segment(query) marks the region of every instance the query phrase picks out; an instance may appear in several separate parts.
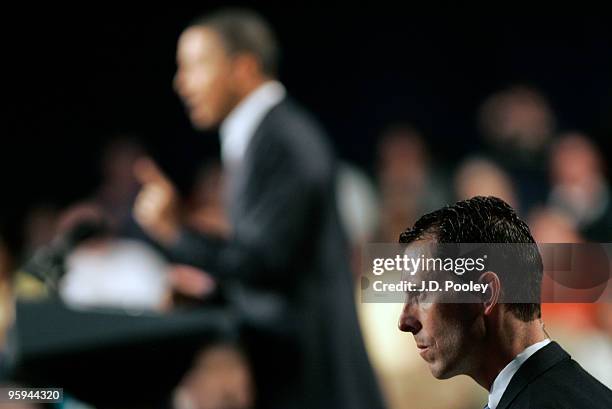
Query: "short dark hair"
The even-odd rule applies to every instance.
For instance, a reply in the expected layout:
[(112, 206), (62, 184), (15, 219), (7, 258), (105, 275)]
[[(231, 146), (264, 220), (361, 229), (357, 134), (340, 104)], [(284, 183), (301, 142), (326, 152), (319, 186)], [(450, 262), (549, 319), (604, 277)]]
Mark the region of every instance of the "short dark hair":
[(219, 34), (227, 52), (231, 54), (246, 52), (255, 55), (261, 65), (264, 75), (277, 76), (279, 53), (279, 47), (275, 34), (265, 19), (257, 13), (251, 10), (239, 8), (228, 8), (200, 17), (193, 22), (190, 26), (204, 26), (211, 29)]
[[(412, 227), (400, 234), (399, 243), (408, 244), (417, 240), (431, 238), (440, 243), (533, 243), (533, 246), (517, 246), (516, 250), (519, 254), (512, 255), (520, 271), (521, 277), (514, 277), (513, 286), (515, 281), (519, 283), (521, 291), (528, 292), (529, 299), (539, 300), (543, 270), (542, 259), (528, 226), (507, 203), (500, 199), (492, 196), (487, 197), (477, 196), (470, 199), (457, 202), (422, 216)], [(541, 316), (540, 303), (508, 303), (507, 307), (515, 316), (524, 321), (529, 321)]]

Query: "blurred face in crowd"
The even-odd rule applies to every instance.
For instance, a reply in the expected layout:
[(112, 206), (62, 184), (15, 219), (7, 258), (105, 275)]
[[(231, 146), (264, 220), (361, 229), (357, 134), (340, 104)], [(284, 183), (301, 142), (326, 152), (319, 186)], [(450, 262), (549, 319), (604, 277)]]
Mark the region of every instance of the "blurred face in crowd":
[(536, 91), (526, 87), (518, 86), (497, 93), (488, 98), (482, 106), (480, 114), (480, 121), (484, 132), (491, 141), (505, 147), (509, 142), (522, 150), (531, 151), (537, 151), (543, 148), (552, 135), (555, 124), (555, 118), (545, 98)]
[(601, 173), (601, 159), (598, 150), (589, 140), (587, 136), (580, 133), (567, 133), (560, 136), (559, 140), (552, 150), (550, 164), (551, 168), (550, 172), (555, 184), (561, 184), (571, 186), (580, 186), (587, 187), (589, 184), (598, 179)]
[(182, 399), (188, 401), (183, 407), (198, 409), (215, 409), (222, 408), (243, 409), (252, 408), (255, 397), (252, 376), (245, 357), (239, 351), (228, 345), (220, 345), (206, 348), (198, 355), (195, 364), (181, 384), (183, 394)]
[(474, 158), (466, 161), (461, 165), (455, 177), (454, 186), (457, 197), (461, 200), (482, 195), (484, 196), (491, 195), (502, 199), (515, 208), (519, 205), (512, 180), (506, 172), (493, 162), (486, 159)]
[[(406, 301), (399, 320), (398, 326), (401, 331), (413, 334), (420, 356), (426, 361), (433, 376), (439, 379), (446, 379), (461, 374), (470, 374), (473, 368), (477, 367), (477, 361), (484, 337), (484, 323), (482, 313), (477, 304), (458, 303), (456, 304), (448, 303), (448, 297), (445, 303), (436, 302), (440, 297), (439, 293), (416, 293), (412, 292), (407, 294)], [(418, 258), (423, 252), (418, 241), (408, 246), (406, 254), (410, 257)], [(421, 286), (420, 280), (431, 280), (436, 273), (420, 271), (414, 276), (419, 280), (416, 284), (417, 288)]]
[(184, 31), (179, 40), (177, 52), (177, 63), (178, 67), (174, 82), (175, 88), (187, 108), (191, 121), (196, 128), (205, 129), (218, 125), (229, 113), (240, 100), (240, 93), (237, 75), (237, 59), (225, 50), (221, 37), (212, 29), (200, 26), (193, 26)]

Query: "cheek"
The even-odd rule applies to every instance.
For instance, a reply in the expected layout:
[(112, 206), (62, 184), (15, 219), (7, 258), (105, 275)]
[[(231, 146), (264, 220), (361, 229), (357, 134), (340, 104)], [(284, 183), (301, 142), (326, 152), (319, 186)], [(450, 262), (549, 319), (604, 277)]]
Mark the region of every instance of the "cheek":
[(216, 111), (223, 110), (225, 106), (231, 98), (233, 94), (232, 79), (227, 69), (219, 68), (209, 74), (209, 75), (206, 79), (207, 83), (202, 85), (206, 92), (206, 98), (212, 109)]
[(183, 85), (183, 89), (188, 95), (192, 96), (199, 93), (201, 97), (209, 95), (221, 78), (223, 71), (219, 64), (207, 63), (199, 63), (188, 66), (181, 73), (181, 84)]
[(218, 73), (218, 75), (211, 77), (212, 81), (208, 84), (207, 88), (209, 91), (209, 96), (211, 104), (215, 104), (215, 107), (222, 106), (231, 93), (231, 82), (228, 77), (225, 73)]
[(453, 356), (457, 350), (461, 350), (466, 341), (467, 336), (466, 331), (465, 324), (462, 319), (455, 306), (448, 304), (442, 304), (432, 309), (431, 314), (428, 315), (429, 333), (432, 337), (438, 354), (445, 358)]
[(468, 362), (477, 350), (484, 336), (481, 320), (474, 316), (472, 311), (468, 308), (462, 308), (455, 311), (457, 313), (446, 317), (444, 321), (442, 337), (439, 332), (438, 340), (440, 353), (445, 357), (444, 360), (449, 368), (460, 369), (463, 367), (465, 362)]
[(419, 312), (420, 316), (419, 318), (422, 324), (426, 334), (433, 336), (437, 336), (444, 331), (444, 323), (446, 319), (441, 308), (440, 304), (432, 303), (421, 303)]
[(190, 76), (190, 80), (188, 83), (190, 92), (194, 94), (200, 94), (200, 96), (206, 97), (210, 94), (216, 83), (215, 78), (216, 73), (209, 70), (211, 69), (199, 69), (193, 71)]

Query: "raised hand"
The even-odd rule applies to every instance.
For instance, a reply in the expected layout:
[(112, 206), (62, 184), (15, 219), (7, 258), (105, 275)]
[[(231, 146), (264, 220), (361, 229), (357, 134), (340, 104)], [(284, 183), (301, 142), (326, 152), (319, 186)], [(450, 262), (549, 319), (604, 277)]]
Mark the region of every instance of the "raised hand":
[(175, 187), (153, 160), (147, 157), (138, 159), (134, 166), (134, 173), (137, 180), (143, 185), (136, 198), (133, 210), (135, 219), (147, 234), (163, 244), (170, 244), (177, 240), (180, 227), (178, 204), (179, 198)]

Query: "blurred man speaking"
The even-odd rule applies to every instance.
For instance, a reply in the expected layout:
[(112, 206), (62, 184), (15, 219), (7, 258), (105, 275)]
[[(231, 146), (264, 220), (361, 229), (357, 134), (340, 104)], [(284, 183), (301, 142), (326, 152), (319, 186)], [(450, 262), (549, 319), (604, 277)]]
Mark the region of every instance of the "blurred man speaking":
[(511, 257), (519, 268), (515, 270), (521, 277), (512, 277), (500, 271), (477, 272), (479, 282), (489, 285), (489, 289), (482, 298), (482, 302), (462, 303), (441, 302), (441, 293), (423, 293), (418, 296), (408, 297), (399, 321), (399, 329), (413, 334), (421, 357), (426, 361), (435, 378), (446, 379), (462, 374), (468, 375), (490, 392), (485, 408), (494, 409), (587, 408), (612, 408), (612, 392), (583, 369), (556, 343), (549, 340), (540, 320), (540, 303), (501, 303), (502, 293), (516, 291), (530, 293), (529, 300), (539, 300), (543, 269), (542, 260), (528, 227), (504, 201), (493, 197), (475, 197), (440, 209), (424, 216), (400, 236), (400, 243), (407, 244), (407, 253), (427, 242), (440, 243), (528, 243), (520, 246), (508, 246), (509, 251), (517, 251)]
[(137, 170), (143, 188), (135, 204), (134, 215), (147, 233), (165, 246), (176, 261), (197, 266), (222, 283), (237, 284), (248, 297), (238, 297), (237, 304), (246, 319), (259, 329), (288, 335), (295, 345), (296, 353), (268, 348), (252, 352), (258, 391), (266, 407), (285, 407), (375, 409), (382, 407), (377, 386), (364, 349), (354, 308), (347, 248), (336, 210), (334, 158), (320, 127), (305, 111), (288, 97), (282, 84), (276, 80), (278, 46), (270, 28), (257, 14), (242, 10), (227, 10), (201, 18), (183, 32), (178, 43), (175, 88), (187, 107), (191, 121), (197, 128), (204, 129), (220, 126), (222, 162), (227, 175), (227, 204), (232, 230), (228, 239), (212, 238), (181, 227), (177, 210), (177, 195), (174, 187), (152, 162), (141, 162)]

